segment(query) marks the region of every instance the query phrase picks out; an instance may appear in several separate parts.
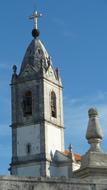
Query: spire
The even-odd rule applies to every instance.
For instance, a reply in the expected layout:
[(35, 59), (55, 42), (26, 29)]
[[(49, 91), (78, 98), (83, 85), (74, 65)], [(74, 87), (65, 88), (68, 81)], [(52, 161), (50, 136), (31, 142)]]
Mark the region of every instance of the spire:
[(33, 12), (32, 16), (29, 17), (29, 19), (33, 19), (34, 21), (34, 29), (32, 31), (32, 35), (34, 38), (38, 37), (40, 33), (38, 29), (38, 18), (42, 16), (42, 14), (37, 12), (38, 11), (34, 11), (34, 14)]
[(86, 135), (86, 140), (87, 138), (88, 142), (91, 146), (89, 151), (96, 152), (97, 152), (101, 151), (100, 145), (103, 137), (102, 129), (100, 127), (98, 113), (96, 109), (95, 108), (91, 108), (88, 112), (89, 117), (89, 121)]
[(34, 38), (30, 44), (29, 45), (26, 51), (24, 58), (22, 62), (20, 73), (20, 74), (24, 72), (30, 65), (30, 68), (37, 72), (38, 73), (43, 67), (44, 71), (48, 71), (47, 70), (52, 63), (52, 61), (44, 45), (38, 37), (39, 36), (38, 23), (38, 18), (42, 16), (42, 14), (37, 12), (36, 10), (32, 15), (32, 16), (29, 17), (30, 20), (31, 18), (34, 22), (34, 27), (32, 31), (32, 35)]

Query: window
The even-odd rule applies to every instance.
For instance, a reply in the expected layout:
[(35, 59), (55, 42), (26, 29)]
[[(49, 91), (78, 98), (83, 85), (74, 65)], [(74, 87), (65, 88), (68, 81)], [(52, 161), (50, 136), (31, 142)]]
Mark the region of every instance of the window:
[(30, 154), (31, 152), (31, 144), (29, 142), (26, 147), (27, 154)]
[(24, 96), (23, 99), (23, 112), (24, 116), (31, 115), (32, 115), (32, 95), (31, 91), (27, 91)]
[(56, 95), (54, 91), (52, 91), (51, 94), (51, 116), (55, 118), (57, 117), (57, 113), (55, 112), (57, 112), (56, 107)]

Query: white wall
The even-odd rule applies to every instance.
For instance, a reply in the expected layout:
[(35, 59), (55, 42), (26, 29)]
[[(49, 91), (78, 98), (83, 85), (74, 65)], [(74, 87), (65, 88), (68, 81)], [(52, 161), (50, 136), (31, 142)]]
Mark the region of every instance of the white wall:
[(55, 127), (55, 126), (51, 124), (47, 124), (46, 127), (46, 140), (47, 144), (46, 142), (47, 148), (46, 146), (47, 150), (45, 151), (49, 154), (50, 154), (52, 150), (53, 155), (54, 154), (56, 150), (62, 151), (61, 150), (61, 142), (62, 144), (61, 137), (61, 129), (57, 127)]
[[(62, 93), (62, 89), (58, 86), (53, 83), (49, 82), (50, 81), (45, 81), (44, 84), (44, 105), (45, 111), (44, 109), (45, 119), (51, 123), (49, 124), (47, 123), (45, 124), (46, 128), (46, 141), (47, 141), (46, 145), (47, 153), (50, 154), (51, 150), (54, 154), (55, 150), (63, 151), (64, 149), (64, 129), (60, 127), (62, 127), (64, 125), (63, 120), (63, 108)], [(51, 116), (51, 98), (51, 92), (54, 91), (56, 95), (57, 113), (57, 117), (55, 118)]]
[[(63, 106), (62, 93), (62, 89), (58, 86), (54, 84), (47, 81), (45, 81), (44, 84), (44, 101), (45, 99), (44, 103), (45, 105), (44, 109), (45, 107), (45, 113), (44, 111), (45, 117), (48, 121), (51, 121), (60, 126), (63, 126)], [(50, 102), (51, 98), (51, 92), (54, 91), (56, 95), (57, 112), (57, 118), (52, 118), (51, 115), (51, 109), (50, 105), (51, 101)]]
[(30, 125), (32, 126), (28, 126), (17, 128), (17, 155), (20, 156), (25, 156), (27, 155), (26, 146), (29, 142), (31, 145), (31, 154), (36, 154), (40, 153), (40, 125)]

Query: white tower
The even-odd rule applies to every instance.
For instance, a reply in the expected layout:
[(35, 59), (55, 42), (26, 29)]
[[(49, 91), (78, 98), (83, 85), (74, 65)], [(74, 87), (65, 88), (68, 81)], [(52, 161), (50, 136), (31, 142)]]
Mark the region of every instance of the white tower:
[(37, 28), (37, 18), (42, 15), (36, 12), (29, 18), (34, 18), (34, 28), (32, 34), (34, 38), (28, 47), (25, 54), (21, 67), (19, 74), (17, 74), (17, 68), (14, 64), (11, 86), (12, 98), (12, 152), (12, 160), (10, 170), (12, 175), (25, 176), (50, 176), (50, 167), (51, 157), (55, 150), (64, 151), (64, 137), (63, 114), (62, 86), (62, 85), (58, 70), (58, 69), (54, 70), (53, 68), (51, 59), (48, 53), (43, 44), (38, 37), (39, 37), (39, 32)]

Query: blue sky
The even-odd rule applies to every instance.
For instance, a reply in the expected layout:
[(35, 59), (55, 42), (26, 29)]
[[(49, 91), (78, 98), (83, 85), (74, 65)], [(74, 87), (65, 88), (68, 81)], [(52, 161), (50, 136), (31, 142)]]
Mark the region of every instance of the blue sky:
[(83, 154), (87, 151), (88, 145), (85, 136), (87, 127), (88, 117), (87, 112), (90, 107), (97, 107), (100, 115), (100, 119), (104, 134), (104, 139), (102, 145), (104, 151), (107, 151), (107, 92), (107, 51), (107, 0), (66, 0), (68, 1), (56, 0), (52, 1), (48, 0), (26, 0), (21, 1), (11, 0), (12, 1), (2, 0), (0, 2), (0, 75), (0, 90), (1, 94), (0, 103), (0, 152), (0, 174), (8, 174), (7, 168), (8, 169), (11, 157), (11, 130), (8, 126), (11, 124), (10, 93), (10, 88), (9, 86), (11, 78), (12, 69), (12, 65), (16, 64), (19, 69), (26, 49), (32, 39), (31, 32), (33, 25), (28, 19), (35, 7), (42, 12), (43, 16), (39, 22), (39, 28), (41, 32), (40, 39), (44, 42), (47, 49), (53, 60), (53, 66), (59, 66), (64, 88), (64, 103), (65, 125), (65, 142), (66, 148), (69, 143), (71, 143), (74, 151)]

